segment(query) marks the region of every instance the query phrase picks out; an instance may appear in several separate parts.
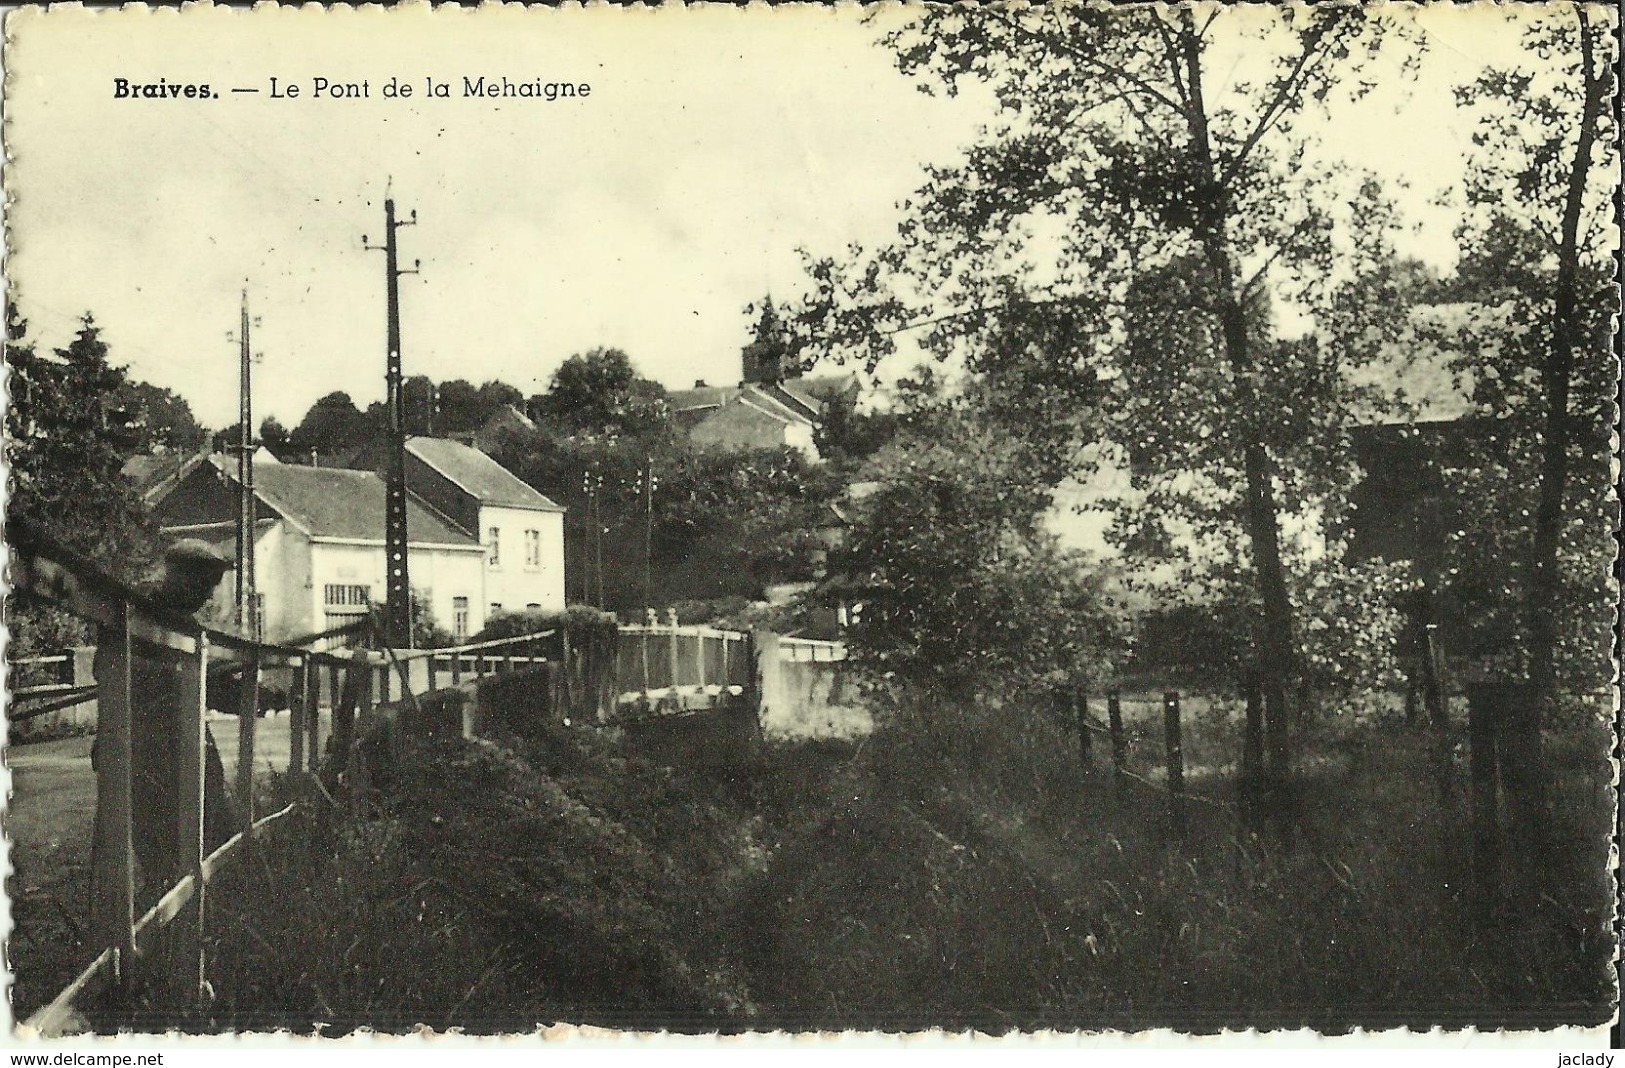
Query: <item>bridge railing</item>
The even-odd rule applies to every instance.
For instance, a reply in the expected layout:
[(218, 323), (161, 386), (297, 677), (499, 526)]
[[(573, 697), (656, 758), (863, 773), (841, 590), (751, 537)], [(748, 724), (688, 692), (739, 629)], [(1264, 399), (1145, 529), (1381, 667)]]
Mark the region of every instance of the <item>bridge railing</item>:
[(704, 626), (650, 623), (620, 625), (616, 667), (620, 705), (653, 710), (661, 708), (675, 710), (710, 705), (725, 697), (742, 695), (752, 687), (755, 671), (754, 641), (748, 633)]

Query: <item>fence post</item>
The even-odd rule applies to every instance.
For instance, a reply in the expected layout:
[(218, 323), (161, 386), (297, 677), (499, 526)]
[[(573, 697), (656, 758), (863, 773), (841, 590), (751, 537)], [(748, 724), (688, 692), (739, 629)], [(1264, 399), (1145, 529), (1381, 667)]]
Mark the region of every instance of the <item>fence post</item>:
[(450, 666), (451, 682), (454, 687), (459, 685), (461, 681), (461, 676), (462, 652), (454, 652), (450, 658)]
[(1506, 839), (1513, 878), (1514, 906), (1526, 913), (1538, 906), (1543, 883), (1550, 868), (1548, 861), (1551, 837), (1550, 816), (1547, 806), (1547, 772), (1541, 728), (1542, 712), (1535, 687), (1522, 682), (1495, 684), (1491, 689), (1500, 704), (1497, 720), (1497, 765), (1506, 811)]
[(1264, 715), (1262, 690), (1256, 674), (1249, 672), (1244, 682), (1245, 700), (1245, 715), (1244, 738), (1241, 767), (1243, 779), (1249, 782), (1256, 782), (1262, 775), (1264, 763)]
[(293, 667), (289, 692), (290, 744), (289, 773), (296, 776), (303, 771), (304, 739), (306, 720), (305, 710), (307, 694), (306, 680), (308, 668), (308, 657)]
[(194, 892), (183, 913), (175, 918), (171, 945), (170, 966), (186, 1004), (196, 1004), (206, 981), (204, 942), (206, 914), (203, 863), (206, 853), (204, 830), (208, 640), (206, 634), (198, 634), (195, 654), (182, 665), (177, 729), (178, 741), (177, 855), (176, 874), (188, 872), (193, 876)]
[[(641, 652), (642, 686), (644, 710), (648, 711), (650, 700), (649, 630), (653, 625), (652, 621), (647, 624), (641, 634)], [(652, 609), (649, 614), (652, 618)]]
[[(328, 751), (332, 754), (338, 754), (338, 737), (341, 719), (341, 708), (344, 702), (344, 693), (347, 683), (344, 679), (340, 665), (336, 660), (328, 666), (329, 726)], [(321, 749), (316, 748), (319, 738), (319, 730), (313, 728), (312, 736), (313, 772), (322, 770)]]
[(304, 706), (306, 722), (306, 735), (307, 753), (305, 766), (312, 775), (319, 771), (319, 730), (321, 678), (321, 665), (307, 657), (307, 668), (305, 680), (305, 699)]
[(238, 790), (245, 844), (252, 838), (255, 813), (253, 794), (255, 747), (256, 740), (260, 659), (259, 651), (255, 649), (247, 654), (243, 662), (242, 684), (239, 691), (238, 714)]
[(697, 669), (697, 681), (698, 691), (703, 697), (706, 693), (706, 638), (703, 632), (697, 630), (694, 637)]
[(1170, 691), (1163, 695), (1168, 788), (1170, 795), (1170, 816), (1175, 836), (1183, 836), (1186, 828), (1180, 700), (1178, 692)]
[[(333, 710), (331, 736), (331, 775), (335, 778), (341, 773), (348, 774), (350, 767), (350, 754), (354, 747), (356, 712), (362, 690), (365, 667), (361, 651), (357, 650), (344, 670), (342, 688), (335, 690), (336, 696)], [(335, 666), (334, 673), (336, 682), (338, 670)]]
[(561, 664), (561, 680), (562, 690), (561, 701), (562, 715), (573, 718), (577, 713), (575, 696), (576, 690), (575, 671), (568, 623), (561, 623), (559, 628), (560, 634)]
[(97, 798), (92, 856), (93, 911), (92, 916), (93, 946), (116, 948), (115, 977), (121, 987), (127, 984), (134, 951), (134, 864), (131, 819), (131, 654), (128, 605), (121, 605), (122, 626), (102, 629), (97, 649), (103, 670), (97, 672), (98, 710), (95, 754)]
[(1119, 691), (1113, 690), (1108, 693), (1107, 702), (1109, 728), (1111, 739), (1114, 770), (1114, 785), (1120, 793), (1125, 786), (1126, 745), (1121, 710), (1121, 697)]
[(1473, 683), (1467, 687), (1469, 754), (1473, 855), (1477, 910), (1486, 917), (1493, 911), (1500, 896), (1499, 865), (1500, 841), (1498, 816), (1496, 740), (1502, 711), (1499, 698), (1503, 696), (1485, 684)]
[(680, 663), (679, 650), (680, 638), (678, 630), (678, 617), (675, 608), (667, 608), (667, 623), (669, 628), (668, 641), (668, 650), (670, 677), (669, 681), (672, 700), (676, 704), (679, 700), (677, 690), (679, 678)]
[(1086, 691), (1080, 688), (1072, 692), (1075, 721), (1079, 739), (1080, 761), (1087, 769), (1091, 762), (1092, 750), (1091, 726), (1089, 722), (1088, 695)]
[(1448, 700), (1436, 637), (1437, 625), (1429, 622), (1424, 627), (1424, 644), (1422, 660), (1423, 696), (1433, 734), (1433, 769), (1436, 790), (1442, 807), (1453, 807), (1456, 801), (1453, 778)]

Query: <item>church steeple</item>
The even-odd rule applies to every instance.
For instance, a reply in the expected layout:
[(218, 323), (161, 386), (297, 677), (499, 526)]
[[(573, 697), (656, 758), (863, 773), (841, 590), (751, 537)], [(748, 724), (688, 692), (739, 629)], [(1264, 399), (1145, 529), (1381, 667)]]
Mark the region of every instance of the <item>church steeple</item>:
[(742, 351), (743, 383), (777, 383), (788, 377), (793, 377), (790, 366), (790, 352), (785, 330), (769, 293), (764, 297), (761, 313), (755, 328), (753, 339)]

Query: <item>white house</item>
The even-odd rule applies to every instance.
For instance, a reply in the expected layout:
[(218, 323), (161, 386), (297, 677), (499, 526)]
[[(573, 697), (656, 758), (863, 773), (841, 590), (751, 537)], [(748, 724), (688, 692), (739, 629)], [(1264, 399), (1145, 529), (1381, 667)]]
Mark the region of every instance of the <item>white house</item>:
[(413, 437), (407, 441), (407, 484), (414, 495), (462, 529), (475, 535), (486, 552), (484, 566), (485, 613), (530, 610), (562, 610), (565, 606), (564, 544), (564, 509), (474, 447), (445, 438)]
[[(277, 464), (256, 465), (254, 484), (256, 501), (255, 568), (263, 636), (270, 641), (287, 640), (322, 631), (364, 614), (387, 595), (384, 537), (385, 483), (373, 472)], [(472, 634), (484, 626), (487, 597), (485, 550), (477, 538), (411, 494), (408, 501), (409, 575), (415, 592), (441, 627), (458, 634)], [(228, 558), (233, 555), (238, 496), (235, 460), (216, 455), (190, 469), (153, 504), (153, 520), (170, 537), (198, 537), (218, 545)], [(228, 620), (235, 597), (230, 579), (221, 586), (214, 611), (216, 619)]]

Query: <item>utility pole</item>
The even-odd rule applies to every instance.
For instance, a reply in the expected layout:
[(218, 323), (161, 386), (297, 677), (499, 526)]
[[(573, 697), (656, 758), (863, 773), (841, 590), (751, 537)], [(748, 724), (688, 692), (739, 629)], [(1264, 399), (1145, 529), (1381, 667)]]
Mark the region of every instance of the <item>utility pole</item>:
[(250, 331), (252, 323), (248, 308), (248, 296), (246, 286), (242, 293), (239, 330), (236, 338), (239, 348), (240, 376), (240, 404), (238, 441), (231, 449), (237, 453), (239, 504), (236, 528), (236, 588), (235, 623), (240, 633), (257, 639), (260, 635), (260, 623), (257, 610), (254, 537), (256, 522), (254, 483), (251, 383), (251, 366), (256, 358), (252, 351)]
[(400, 270), (397, 265), (396, 229), (417, 223), (415, 209), (408, 220), (396, 221), (393, 198), (385, 198), (385, 237), (383, 246), (370, 246), (363, 234), (363, 244), (367, 249), (384, 251), (386, 256), (386, 307), (387, 327), (386, 400), (390, 432), (386, 472), (385, 540), (386, 544), (386, 639), (396, 648), (411, 648), (410, 584), (408, 566), (407, 502), (405, 472), (405, 422), (399, 317), (398, 282), (400, 274), (418, 274), (418, 260), (412, 270)]
[(655, 479), (652, 454), (646, 454), (644, 485), (645, 525), (644, 584), (644, 604), (646, 612), (652, 612), (652, 512), (652, 504)]

